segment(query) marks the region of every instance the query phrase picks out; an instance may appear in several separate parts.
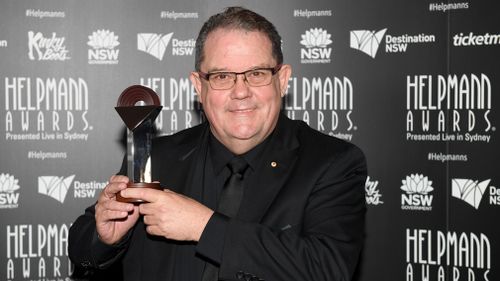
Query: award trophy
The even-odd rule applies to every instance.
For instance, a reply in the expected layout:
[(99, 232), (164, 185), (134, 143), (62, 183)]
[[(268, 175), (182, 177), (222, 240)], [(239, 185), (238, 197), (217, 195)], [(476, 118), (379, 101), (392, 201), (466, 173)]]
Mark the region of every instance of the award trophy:
[[(160, 184), (151, 182), (151, 166), (150, 161), (152, 140), (154, 136), (154, 121), (162, 109), (158, 96), (152, 89), (138, 85), (134, 85), (125, 89), (121, 94), (115, 108), (121, 118), (124, 122), (127, 128), (127, 175), (130, 179), (127, 188), (144, 187), (157, 189), (161, 189)], [(117, 197), (117, 201), (131, 203), (141, 203), (145, 201), (140, 199), (130, 198), (124, 198), (118, 192)]]

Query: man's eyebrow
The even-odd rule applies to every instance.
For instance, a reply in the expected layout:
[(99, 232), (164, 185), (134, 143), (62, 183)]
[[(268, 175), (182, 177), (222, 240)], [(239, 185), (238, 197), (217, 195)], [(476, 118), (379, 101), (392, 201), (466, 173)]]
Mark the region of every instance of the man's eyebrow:
[[(219, 67), (215, 67), (213, 68), (208, 70), (207, 73), (220, 72), (240, 72), (238, 71), (231, 71), (224, 67), (220, 68)], [(270, 64), (264, 63), (262, 64), (253, 66), (243, 71), (245, 71), (262, 68), (270, 68), (272, 67), (268, 65)]]

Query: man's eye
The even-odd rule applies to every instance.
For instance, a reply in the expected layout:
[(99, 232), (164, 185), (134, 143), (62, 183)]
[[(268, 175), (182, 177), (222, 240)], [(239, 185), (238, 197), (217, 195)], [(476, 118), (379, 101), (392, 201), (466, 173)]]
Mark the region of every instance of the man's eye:
[(217, 80), (221, 81), (228, 80), (230, 79), (230, 75), (229, 75), (225, 73), (215, 73), (210, 76), (212, 80)]
[(249, 73), (249, 75), (253, 77), (258, 77), (265, 76), (265, 72), (260, 70), (256, 70)]

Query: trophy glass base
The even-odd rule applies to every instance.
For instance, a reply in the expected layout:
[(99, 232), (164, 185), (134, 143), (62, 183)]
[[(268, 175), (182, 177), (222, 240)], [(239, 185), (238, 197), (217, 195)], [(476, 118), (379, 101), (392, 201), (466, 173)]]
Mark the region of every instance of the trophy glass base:
[[(151, 183), (146, 183), (141, 182), (137, 183), (128, 183), (127, 188), (151, 188), (159, 190), (163, 190), (162, 189), (159, 182)], [(117, 201), (121, 202), (130, 203), (143, 203), (147, 201), (145, 201), (141, 199), (129, 198), (122, 197), (120, 193), (116, 194)]]

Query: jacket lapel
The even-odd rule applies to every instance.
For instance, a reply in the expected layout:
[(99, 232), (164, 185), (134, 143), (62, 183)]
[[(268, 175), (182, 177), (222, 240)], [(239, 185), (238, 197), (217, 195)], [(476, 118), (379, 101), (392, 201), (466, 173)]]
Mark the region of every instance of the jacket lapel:
[(174, 151), (173, 155), (167, 155), (163, 153), (161, 157), (158, 161), (160, 163), (158, 173), (162, 187), (167, 188), (190, 197), (201, 202), (202, 188), (196, 185), (202, 183), (204, 158), (206, 157), (208, 138), (208, 125), (202, 124), (199, 128), (195, 128), (195, 132), (179, 140), (178, 145), (174, 146)]
[(240, 207), (238, 218), (247, 221), (260, 221), (271, 205), (274, 199), (285, 183), (293, 169), (294, 164), (297, 159), (297, 153), (299, 145), (293, 123), (284, 116), (280, 116), (276, 129), (269, 145), (265, 150), (252, 180), (246, 183), (245, 192)]

